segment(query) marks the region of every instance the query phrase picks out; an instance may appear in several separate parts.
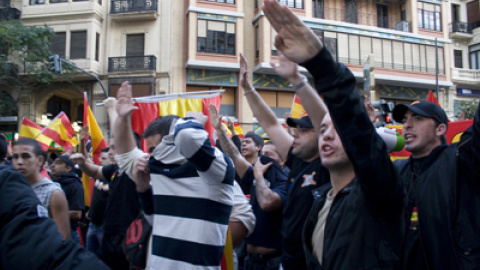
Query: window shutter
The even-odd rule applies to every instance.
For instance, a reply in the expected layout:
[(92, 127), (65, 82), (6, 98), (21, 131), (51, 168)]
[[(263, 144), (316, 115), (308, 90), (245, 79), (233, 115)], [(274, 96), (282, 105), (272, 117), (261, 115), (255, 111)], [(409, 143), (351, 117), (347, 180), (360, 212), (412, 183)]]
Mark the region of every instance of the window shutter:
[(70, 59), (79, 59), (86, 58), (87, 33), (87, 31), (81, 31), (77, 32), (71, 32), (70, 54)]
[(126, 56), (144, 56), (144, 35), (143, 33), (141, 34), (133, 34), (127, 35)]
[(61, 57), (65, 58), (66, 46), (66, 33), (64, 32), (57, 32), (59, 33), (55, 33), (55, 37), (52, 39), (50, 48), (53, 54), (57, 54)]

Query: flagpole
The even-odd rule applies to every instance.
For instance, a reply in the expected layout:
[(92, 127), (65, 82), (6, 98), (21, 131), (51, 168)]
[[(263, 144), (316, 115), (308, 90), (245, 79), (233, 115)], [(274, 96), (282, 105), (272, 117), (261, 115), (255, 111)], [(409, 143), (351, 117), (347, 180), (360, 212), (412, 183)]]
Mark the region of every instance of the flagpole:
[[(133, 98), (133, 100), (143, 102), (141, 101), (156, 100), (161, 101), (165, 101), (165, 99), (169, 100), (171, 99), (183, 97), (181, 98), (187, 98), (190, 96), (198, 98), (202, 98), (201, 95), (207, 95), (207, 98), (209, 95), (220, 94), (226, 91), (222, 89), (219, 90), (210, 90), (206, 91), (190, 92), (177, 93), (160, 95), (150, 96), (143, 97)], [(96, 106), (102, 106), (105, 104), (101, 103), (96, 103)], [(196, 96), (200, 94), (200, 97)]]

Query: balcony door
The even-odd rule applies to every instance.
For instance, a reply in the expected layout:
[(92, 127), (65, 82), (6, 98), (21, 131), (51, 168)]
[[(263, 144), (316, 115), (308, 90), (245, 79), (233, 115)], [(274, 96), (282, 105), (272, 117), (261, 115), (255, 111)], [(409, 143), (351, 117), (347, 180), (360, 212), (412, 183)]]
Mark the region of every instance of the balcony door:
[(140, 34), (128, 34), (126, 40), (126, 55), (127, 57), (132, 56), (144, 56), (144, 45), (145, 37), (144, 33)]
[(357, 6), (357, 0), (345, 0), (345, 22), (354, 23), (358, 23)]

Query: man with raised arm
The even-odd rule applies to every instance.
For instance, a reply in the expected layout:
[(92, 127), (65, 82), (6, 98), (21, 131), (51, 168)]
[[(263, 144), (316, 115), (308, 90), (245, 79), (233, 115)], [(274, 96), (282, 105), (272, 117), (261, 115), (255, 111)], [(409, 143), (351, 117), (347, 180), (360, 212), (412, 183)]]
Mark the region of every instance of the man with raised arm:
[[(390, 160), (385, 143), (378, 135), (369, 118), (359, 94), (355, 89), (355, 77), (343, 64), (336, 63), (315, 34), (286, 7), (273, 0), (265, 0), (263, 10), (269, 21), (278, 34), (275, 38), (275, 45), (281, 53), (280, 62), (284, 56), (294, 62), (301, 63), (313, 75), (318, 93), (323, 96), (329, 112), (321, 119), (327, 110), (318, 95), (312, 88), (300, 84), (294, 87), (318, 132), (318, 144), (323, 166), (330, 171), (330, 183), (321, 187), (314, 192), (315, 201), (304, 228), (304, 243), (308, 269), (398, 269), (402, 237), (402, 228), (403, 192), (395, 169)], [(296, 65), (288, 65), (296, 71)]]
[[(292, 132), (291, 136), (278, 121), (275, 114), (256, 91), (250, 83), (248, 67), (245, 57), (240, 54), (240, 84), (244, 90), (248, 102), (260, 125), (269, 136), (281, 156), (287, 157), (285, 163), (291, 170), (288, 176), (287, 191), (287, 199), (283, 205), (282, 228), (283, 244), (282, 267), (287, 270), (307, 269), (305, 262), (305, 256), (302, 246), (301, 237), (304, 223), (313, 202), (312, 191), (328, 181), (328, 172), (321, 165), (318, 149), (318, 140), (309, 115), (300, 119), (286, 118)], [(307, 87), (311, 87), (303, 82), (303, 78), (294, 71), (283, 72), (283, 66), (277, 67), (277, 73), (294, 85), (302, 83)]]
[(151, 156), (141, 151), (136, 147), (132, 137), (131, 112), (137, 108), (132, 105), (132, 89), (128, 82), (123, 82), (117, 94), (117, 110), (118, 116), (115, 121), (114, 130), (117, 155), (115, 158), (120, 166), (131, 176), (136, 185), (144, 212), (148, 220), (152, 222), (152, 234), (150, 240), (150, 251), (147, 256), (147, 269), (220, 269), (220, 263), (226, 239), (228, 222), (233, 203), (234, 168), (230, 159), (218, 149), (210, 145), (210, 139), (203, 125), (207, 120), (206, 116), (184, 119), (172, 116), (161, 117), (150, 124), (157, 124), (158, 133), (144, 134), (149, 148), (153, 149)]
[(287, 177), (283, 172), (280, 166), (273, 160), (260, 154), (263, 141), (261, 137), (252, 132), (248, 132), (242, 140), (242, 153), (240, 153), (232, 140), (228, 138), (227, 132), (221, 121), (222, 116), (218, 116), (217, 108), (212, 104), (209, 107), (211, 125), (217, 130), (218, 139), (223, 147), (224, 152), (231, 158), (235, 166), (236, 172), (240, 179), (239, 184), (252, 195), (250, 200), (256, 219), (256, 224), (255, 229), (251, 235), (246, 238), (247, 248), (247, 256), (245, 260), (244, 269), (249, 270), (254, 269), (258, 270), (263, 269), (279, 269), (281, 261), (282, 249), (281, 220), (282, 222), (282, 205), (286, 198), (286, 187)]

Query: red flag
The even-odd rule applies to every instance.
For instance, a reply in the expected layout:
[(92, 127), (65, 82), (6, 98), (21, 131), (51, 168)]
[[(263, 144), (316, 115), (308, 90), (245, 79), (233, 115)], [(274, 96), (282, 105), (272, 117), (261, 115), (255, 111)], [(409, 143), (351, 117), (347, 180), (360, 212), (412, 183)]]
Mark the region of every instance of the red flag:
[(437, 104), (440, 108), (441, 107), (437, 99), (434, 95), (432, 91), (430, 90), (429, 90), (426, 101), (432, 102)]
[[(133, 111), (132, 116), (132, 129), (139, 134), (141, 137), (144, 131), (152, 121), (159, 117), (159, 109), (158, 102), (150, 103), (143, 103), (135, 102), (133, 105), (138, 107), (138, 110)], [(144, 152), (149, 152), (146, 144), (146, 140), (142, 139), (142, 148)]]

